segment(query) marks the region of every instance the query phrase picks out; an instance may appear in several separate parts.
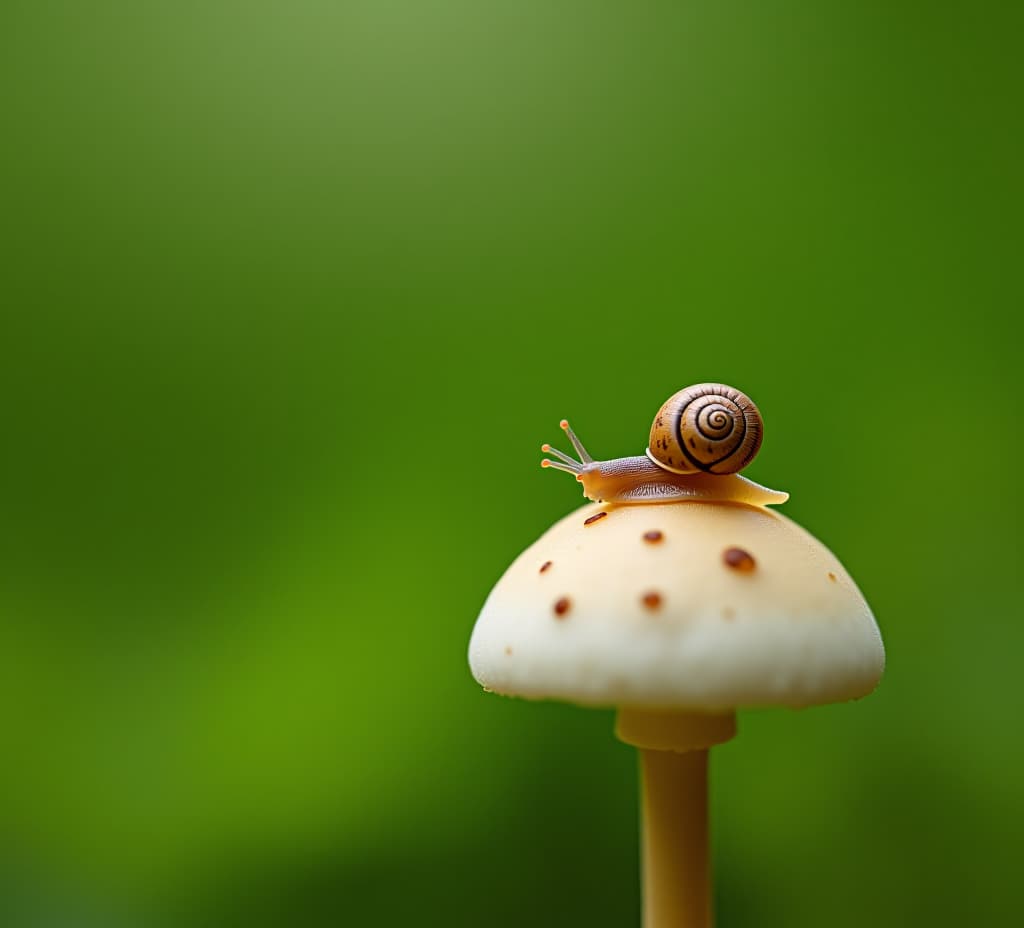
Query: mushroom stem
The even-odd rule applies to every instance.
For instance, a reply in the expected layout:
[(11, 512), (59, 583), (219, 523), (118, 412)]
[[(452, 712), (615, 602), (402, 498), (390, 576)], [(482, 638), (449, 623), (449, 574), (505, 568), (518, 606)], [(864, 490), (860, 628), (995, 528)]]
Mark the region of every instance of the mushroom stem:
[(643, 892), (644, 928), (707, 928), (711, 925), (710, 872), (708, 857), (707, 776), (708, 751), (704, 749), (682, 752), (641, 749), (643, 789)]
[(644, 928), (707, 928), (711, 925), (710, 872), (708, 858), (707, 773), (709, 747), (732, 739), (736, 731), (735, 712), (706, 713), (621, 706), (616, 719), (617, 738), (638, 748), (641, 754), (643, 853)]

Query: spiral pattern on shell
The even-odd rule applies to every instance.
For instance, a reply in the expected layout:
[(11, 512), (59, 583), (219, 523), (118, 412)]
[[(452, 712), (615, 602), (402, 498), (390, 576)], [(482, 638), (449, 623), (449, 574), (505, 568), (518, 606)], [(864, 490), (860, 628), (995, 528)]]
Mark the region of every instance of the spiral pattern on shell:
[(735, 473), (750, 463), (760, 447), (763, 431), (763, 422), (756, 405), (742, 392), (724, 384), (711, 383), (694, 385), (681, 390), (668, 399), (658, 412), (651, 429), (648, 456), (662, 468), (681, 474), (702, 472), (721, 475)]

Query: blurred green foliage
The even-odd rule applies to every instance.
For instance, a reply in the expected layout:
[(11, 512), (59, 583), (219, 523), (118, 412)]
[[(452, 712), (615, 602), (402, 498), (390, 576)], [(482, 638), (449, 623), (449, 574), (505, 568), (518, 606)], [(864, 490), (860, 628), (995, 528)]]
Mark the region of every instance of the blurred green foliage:
[(661, 400), (685, 383), (720, 379), (746, 389), (765, 411), (768, 437), (750, 476), (794, 494), (784, 509), (839, 553), (874, 607), (889, 650), (889, 673), (875, 696), (851, 706), (743, 714), (740, 738), (716, 751), (713, 770), (718, 909), (723, 926), (999, 925), (1014, 917), (1024, 815), (1020, 713), (1019, 504), (1021, 237), (1020, 6), (1005, 3), (316, 1), (5, 0), (0, 10), (0, 707), (0, 923), (15, 925), (620, 925), (637, 923), (636, 774), (632, 751), (611, 738), (611, 713), (487, 697), (469, 677), (464, 652), (477, 610), (505, 564), (579, 499), (575, 485), (537, 468), (538, 448), (566, 414), (600, 456), (638, 453)]

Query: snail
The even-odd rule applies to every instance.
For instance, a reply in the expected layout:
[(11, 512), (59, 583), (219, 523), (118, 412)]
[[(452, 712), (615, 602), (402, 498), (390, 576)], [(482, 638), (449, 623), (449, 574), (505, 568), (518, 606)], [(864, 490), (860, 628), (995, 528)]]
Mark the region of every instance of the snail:
[(659, 503), (680, 500), (707, 499), (764, 505), (784, 502), (789, 495), (763, 487), (737, 475), (756, 456), (762, 440), (763, 420), (754, 402), (742, 392), (725, 384), (709, 383), (690, 386), (675, 393), (660, 408), (651, 427), (649, 445), (644, 455), (599, 461), (593, 459), (565, 419), (559, 423), (579, 457), (579, 461), (545, 443), (541, 450), (555, 458), (542, 460), (541, 465), (572, 473), (582, 485), (586, 497), (596, 502)]

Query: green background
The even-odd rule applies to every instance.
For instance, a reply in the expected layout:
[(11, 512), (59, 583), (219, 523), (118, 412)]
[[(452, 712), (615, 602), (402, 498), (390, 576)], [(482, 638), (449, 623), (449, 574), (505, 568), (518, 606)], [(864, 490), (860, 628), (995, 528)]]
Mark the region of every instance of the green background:
[(1002, 925), (1019, 915), (1024, 799), (1020, 711), (1019, 490), (1022, 173), (1020, 7), (1008, 3), (672, 2), (401, 0), (254, 2), (3, 0), (0, 20), (0, 922), (16, 926), (637, 925), (637, 776), (633, 751), (613, 739), (611, 713), (483, 695), (466, 668), (468, 634), (488, 590), (517, 552), (582, 500), (568, 477), (539, 470), (539, 446), (567, 415), (599, 457), (640, 453), (655, 409), (678, 387), (720, 379), (752, 394), (767, 418), (766, 442), (749, 475), (793, 494), (783, 510), (835, 549), (872, 603), (888, 647), (888, 674), (876, 694), (854, 705), (742, 714), (740, 736), (712, 757), (717, 908), (722, 926)]

